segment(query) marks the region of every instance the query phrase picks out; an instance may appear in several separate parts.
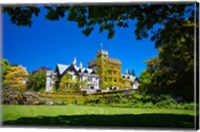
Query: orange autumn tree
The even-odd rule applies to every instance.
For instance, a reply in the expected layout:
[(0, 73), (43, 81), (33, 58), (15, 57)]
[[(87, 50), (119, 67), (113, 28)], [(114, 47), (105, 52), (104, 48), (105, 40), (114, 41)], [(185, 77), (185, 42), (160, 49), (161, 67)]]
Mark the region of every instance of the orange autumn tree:
[(4, 84), (9, 88), (13, 88), (17, 90), (25, 90), (26, 88), (26, 84), (28, 73), (24, 67), (20, 65), (18, 66), (12, 66), (8, 72), (5, 76), (4, 80), (3, 81)]

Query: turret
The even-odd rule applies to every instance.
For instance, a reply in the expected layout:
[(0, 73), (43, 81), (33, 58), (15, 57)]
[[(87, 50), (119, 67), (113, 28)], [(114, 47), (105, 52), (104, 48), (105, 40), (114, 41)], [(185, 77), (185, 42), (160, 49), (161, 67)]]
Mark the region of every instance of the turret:
[(76, 56), (73, 61), (73, 65), (76, 66)]

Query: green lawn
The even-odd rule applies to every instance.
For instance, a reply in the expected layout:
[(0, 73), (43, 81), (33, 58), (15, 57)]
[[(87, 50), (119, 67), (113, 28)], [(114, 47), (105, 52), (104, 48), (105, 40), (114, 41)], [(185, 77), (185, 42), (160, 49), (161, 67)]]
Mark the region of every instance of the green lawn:
[(10, 105), (2, 105), (2, 115), (3, 125), (16, 125), (47, 126), (54, 126), (52, 127), (59, 126), (96, 126), (101, 127), (99, 126), (106, 127), (128, 127), (139, 128), (143, 127), (172, 128), (194, 128), (194, 111), (188, 110), (181, 110), (159, 109), (147, 109), (125, 108), (99, 107), (81, 106), (70, 105), (62, 106), (40, 106)]

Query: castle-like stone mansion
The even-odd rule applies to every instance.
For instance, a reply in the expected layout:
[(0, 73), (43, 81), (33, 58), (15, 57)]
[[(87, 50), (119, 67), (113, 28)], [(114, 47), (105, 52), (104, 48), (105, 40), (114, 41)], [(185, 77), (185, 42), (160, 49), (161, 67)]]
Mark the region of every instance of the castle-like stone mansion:
[(73, 88), (74, 84), (78, 84), (81, 89), (83, 89), (90, 90), (88, 89), (96, 90), (100, 89), (103, 90), (124, 89), (137, 89), (139, 82), (137, 77), (129, 74), (127, 70), (125, 74), (121, 74), (121, 61), (117, 59), (111, 58), (108, 55), (108, 51), (104, 50), (99, 50), (97, 53), (97, 57), (93, 60), (89, 62), (88, 63), (88, 68), (83, 68), (82, 63), (82, 61), (79, 66), (77, 66), (76, 59), (75, 57), (72, 63), (73, 64), (67, 65), (61, 64), (57, 64), (56, 69), (55, 71), (49, 70), (47, 71), (46, 78), (47, 76), (46, 83), (46, 92), (52, 92), (53, 87), (58, 88)]

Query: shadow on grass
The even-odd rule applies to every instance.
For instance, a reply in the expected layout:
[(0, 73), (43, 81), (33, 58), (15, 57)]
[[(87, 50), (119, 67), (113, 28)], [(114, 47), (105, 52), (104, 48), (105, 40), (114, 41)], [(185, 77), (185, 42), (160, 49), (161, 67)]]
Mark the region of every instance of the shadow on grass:
[(40, 126), (57, 127), (74, 126), (95, 127), (93, 126), (102, 127), (133, 127), (131, 128), (138, 127), (144, 127), (165, 128), (194, 128), (194, 116), (187, 115), (183, 115), (163, 114), (145, 114), (137, 115), (131, 114), (128, 114), (124, 115), (74, 115), (70, 116), (62, 115), (54, 117), (41, 116), (37, 117), (26, 117), (20, 118), (16, 120), (2, 122), (4, 126), (11, 126), (9, 125), (16, 126), (22, 125), (29, 126)]

